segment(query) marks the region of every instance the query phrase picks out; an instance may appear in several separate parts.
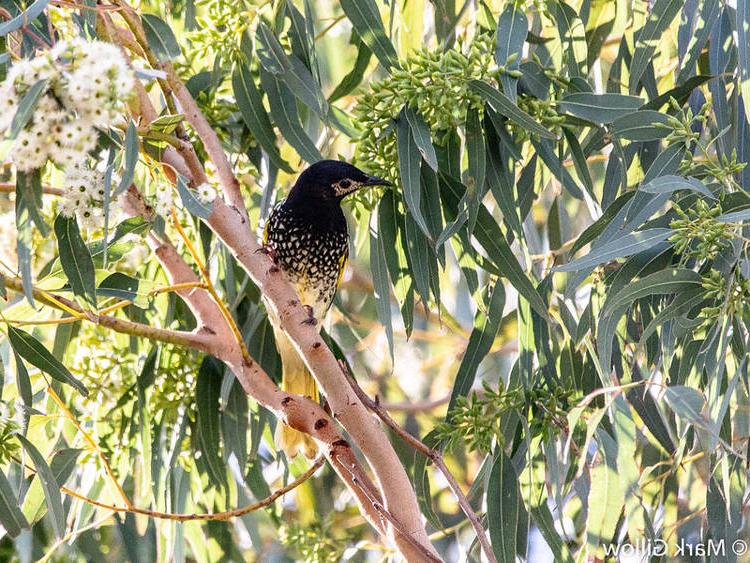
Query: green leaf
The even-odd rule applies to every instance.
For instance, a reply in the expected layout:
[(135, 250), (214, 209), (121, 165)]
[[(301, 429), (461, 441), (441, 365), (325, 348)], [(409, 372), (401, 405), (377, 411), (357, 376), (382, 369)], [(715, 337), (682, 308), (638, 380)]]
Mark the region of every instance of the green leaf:
[(635, 300), (648, 296), (665, 295), (691, 290), (702, 287), (702, 279), (699, 274), (691, 270), (676, 268), (671, 268), (658, 271), (630, 283), (621, 290), (610, 295), (604, 303), (599, 318), (599, 326), (597, 332), (597, 339), (600, 362), (603, 370), (608, 371), (611, 358), (612, 344), (617, 324), (622, 316)]
[(35, 338), (32, 335), (8, 325), (7, 326), (9, 340), (12, 347), (18, 355), (39, 369), (58, 381), (72, 386), (78, 390), (83, 396), (87, 396), (88, 392), (82, 383), (72, 375), (64, 365), (58, 360)]
[(285, 172), (292, 173), (293, 169), (289, 165), (281, 156), (276, 145), (276, 137), (270, 120), (263, 105), (262, 97), (252, 78), (249, 67), (243, 64), (239, 64), (232, 77), (233, 92), (244, 121), (257, 141), (266, 153), (273, 164)]
[(702, 425), (706, 423), (705, 418), (701, 414), (706, 403), (703, 393), (690, 387), (675, 385), (667, 388), (664, 394), (664, 399), (675, 414), (689, 423), (694, 424)]
[(594, 554), (598, 546), (612, 541), (625, 500), (623, 486), (618, 474), (617, 461), (617, 444), (606, 431), (600, 427), (596, 429), (598, 463), (594, 464), (590, 471), (590, 478), (591, 486), (588, 497), (588, 511), (586, 536), (590, 554)]
[(588, 54), (584, 27), (582, 22), (575, 10), (563, 2), (554, 2), (553, 7), (554, 18), (557, 24), (557, 28), (563, 48), (568, 69), (568, 73), (571, 78), (578, 77), (585, 79), (587, 73), (587, 64)]
[(135, 169), (139, 156), (139, 143), (136, 124), (131, 120), (127, 129), (124, 144), (124, 167), (120, 182), (113, 194), (115, 198), (129, 188), (133, 181), (135, 173)]
[(26, 437), (21, 434), (17, 434), (16, 437), (21, 443), (31, 459), (34, 465), (42, 486), (47, 503), (47, 508), (51, 518), (56, 537), (59, 539), (63, 537), (65, 533), (65, 512), (63, 508), (59, 485), (52, 471), (42, 455), (39, 451)]
[(435, 257), (430, 248), (430, 243), (418, 226), (412, 215), (407, 214), (404, 219), (404, 229), (402, 237), (402, 241), (405, 247), (409, 271), (416, 286), (417, 291), (422, 298), (424, 303), (428, 303), (430, 296), (430, 272), (432, 267), (431, 262), (435, 262)]
[(408, 211), (424, 234), (429, 238), (430, 234), (421, 209), (421, 191), (420, 166), (421, 156), (408, 122), (403, 112), (397, 122), (397, 138), (400, 178), (403, 191), (402, 195)]
[(437, 155), (432, 143), (430, 131), (429, 127), (419, 114), (412, 107), (404, 106), (403, 113), (407, 120), (411, 130), (414, 140), (423, 159), (433, 170), (438, 171), (438, 166)]
[(554, 268), (558, 272), (572, 272), (587, 269), (609, 261), (631, 255), (652, 248), (657, 244), (664, 241), (674, 232), (669, 228), (653, 228), (624, 235), (606, 243), (593, 250), (589, 254), (574, 260), (564, 265)]
[(619, 213), (622, 208), (631, 200), (635, 193), (631, 191), (625, 193), (608, 206), (600, 218), (586, 228), (579, 236), (569, 252), (571, 256), (575, 255), (579, 250), (599, 236)]
[(19, 535), (23, 529), (29, 528), (29, 524), (19, 506), (18, 500), (5, 474), (0, 470), (0, 522), (3, 526), (10, 537), (15, 537)]
[(543, 138), (556, 139), (556, 136), (534, 120), (531, 116), (522, 110), (501, 92), (490, 85), (484, 82), (472, 79), (469, 83), (470, 88), (477, 93), (498, 112), (529, 132), (536, 134)]
[(362, 40), (376, 56), (382, 65), (388, 70), (392, 67), (398, 66), (398, 58), (393, 45), (386, 35), (382, 20), (375, 0), (341, 0), (341, 6), (345, 14)]
[(202, 219), (207, 220), (213, 211), (213, 202), (204, 202), (199, 199), (193, 190), (189, 189), (186, 184), (185, 179), (182, 175), (178, 175), (176, 186), (182, 203), (189, 213)]
[(702, 4), (700, 12), (698, 15), (695, 28), (691, 34), (685, 55), (682, 59), (677, 79), (677, 83), (685, 82), (688, 78), (695, 74), (696, 68), (700, 54), (705, 46), (712, 28), (719, 17), (719, 12), (721, 8), (719, 0), (704, 0)]
[(611, 130), (617, 136), (623, 139), (631, 141), (649, 141), (662, 139), (670, 133), (670, 129), (654, 126), (656, 124), (662, 124), (666, 125), (670, 115), (652, 110), (641, 110), (630, 113), (618, 118), (612, 123)]
[[(495, 59), (498, 66), (503, 66), (510, 71), (519, 69), (523, 47), (528, 31), (528, 21), (526, 15), (521, 9), (521, 2), (509, 2), (499, 17), (497, 25)], [(516, 88), (518, 79), (510, 76), (506, 71), (499, 75), (503, 90), (510, 100), (515, 103), (517, 97)], [(511, 55), (515, 55), (515, 59), (508, 63)]]
[(493, 552), (498, 561), (509, 562), (516, 560), (516, 555), (525, 553), (528, 533), (528, 520), (526, 510), (520, 493), (518, 476), (511, 461), (502, 450), (498, 450), (492, 467), (487, 485), (487, 520)]
[(635, 33), (635, 49), (630, 66), (629, 91), (635, 93), (641, 78), (655, 52), (661, 36), (671, 23), (684, 3), (684, 0), (656, 0), (643, 27)]
[(33, 4), (16, 16), (11, 19), (0, 24), (0, 38), (29, 24), (38, 17), (42, 13), (49, 3), (50, 0), (36, 0)]
[(468, 226), (469, 234), (473, 232), (475, 226), (480, 204), (486, 191), (485, 184), (487, 163), (486, 162), (486, 150), (484, 134), (478, 110), (470, 108), (467, 112), (465, 132), (466, 142), (466, 149), (468, 157), (468, 169), (465, 181), (469, 195), (467, 200), (469, 213), (468, 220)]
[(94, 264), (88, 248), (83, 240), (75, 217), (66, 217), (59, 213), (55, 221), (54, 228), (58, 243), (58, 249), (62, 268), (70, 283), (74, 294), (88, 304), (92, 309), (96, 308), (96, 284)]
[(620, 118), (633, 112), (643, 105), (643, 100), (638, 97), (611, 93), (607, 94), (575, 93), (564, 97), (558, 104), (561, 110), (568, 114), (593, 123), (602, 124), (611, 123)]
[(642, 110), (656, 110), (669, 103), (671, 98), (675, 98), (678, 104), (682, 105), (687, 101), (693, 90), (712, 79), (713, 77), (709, 75), (697, 75), (689, 79), (682, 84), (665, 92), (654, 98), (640, 108)]
[(296, 56), (287, 55), (273, 32), (265, 23), (261, 22), (258, 27), (256, 34), (256, 41), (258, 45), (258, 55), (264, 68), (270, 73), (276, 75), (284, 81), (294, 95), (305, 105), (320, 116), (325, 117), (328, 113), (328, 105), (317, 82), (308, 69)]
[[(442, 530), (444, 527), (434, 509), (432, 505), (432, 498), (430, 489), (429, 476), (427, 469), (427, 465), (430, 461), (427, 456), (421, 455), (417, 455), (414, 462), (414, 486), (418, 503), (422, 513), (428, 522), (437, 530)], [(441, 449), (443, 445), (438, 438), (437, 431), (434, 429), (423, 437), (422, 442), (429, 447), (435, 449)]]
[(15, 140), (19, 133), (24, 129), (31, 119), (35, 109), (46, 89), (47, 83), (46, 78), (38, 81), (33, 85), (29, 89), (21, 100), (11, 123), (10, 129), (8, 137)]
[(27, 173), (18, 171), (16, 175), (16, 192), (17, 206), (21, 208), (23, 214), (28, 213), (28, 217), (32, 220), (39, 230), (42, 235), (46, 237), (49, 233), (49, 228), (46, 223), (42, 214), (42, 193), (41, 170), (37, 170)]
[(458, 398), (467, 396), (474, 383), (479, 365), (489, 352), (495, 339), (501, 323), (503, 310), (505, 303), (505, 293), (502, 283), (497, 281), (493, 286), (487, 289), (487, 295), (485, 299), (484, 308), (478, 310), (474, 320), (474, 324), (467, 347), (458, 369), (455, 379), (448, 408), (448, 414), (455, 406)]
[(150, 14), (142, 14), (142, 20), (143, 26), (147, 41), (150, 47), (154, 52), (159, 62), (168, 62), (180, 56), (181, 52), (180, 48), (171, 27), (158, 16)]
[[(521, 295), (528, 300), (532, 308), (543, 318), (547, 318), (547, 306), (530, 280), (520, 265), (500, 228), (485, 206), (480, 205), (476, 226), (473, 234), (477, 241), (485, 250), (489, 259), (496, 269), (496, 273), (508, 279)], [(443, 175), (444, 195), (448, 197), (450, 207), (454, 214), (458, 212), (458, 205), (465, 193), (465, 188), (459, 183)]]
[(644, 192), (656, 194), (672, 193), (679, 190), (688, 190), (697, 192), (711, 199), (716, 199), (716, 197), (701, 181), (691, 177), (682, 177), (674, 175), (667, 175), (656, 178), (645, 185), (640, 186), (639, 190)]
[(198, 439), (198, 447), (201, 452), (213, 484), (226, 486), (226, 471), (219, 451), (220, 437), (220, 393), (223, 369), (223, 365), (216, 359), (210, 356), (205, 356), (198, 373), (195, 392), (197, 417), (196, 424)]
[[(138, 279), (121, 272), (114, 272), (103, 280), (97, 288), (97, 295), (104, 297), (113, 297), (123, 300), (136, 301), (138, 297), (138, 290), (140, 283)], [(138, 306), (145, 306), (144, 302)]]
[(352, 37), (352, 42), (356, 44), (358, 48), (357, 58), (351, 71), (344, 77), (331, 94), (328, 99), (329, 104), (351, 93), (362, 81), (366, 70), (372, 57), (372, 52), (359, 38), (354, 31)]
[(268, 98), (271, 114), (277, 127), (286, 140), (297, 152), (302, 159), (309, 163), (317, 162), (323, 158), (316, 146), (304, 130), (300, 120), (296, 99), (288, 87), (278, 79), (278, 76), (261, 69), (261, 82)]
[(563, 164), (562, 160), (555, 154), (553, 143), (546, 139), (531, 139), (531, 143), (537, 153), (547, 167), (562, 184), (565, 189), (576, 199), (583, 199), (583, 193), (573, 177)]
[(390, 283), (385, 249), (383, 239), (379, 231), (382, 227), (379, 224), (377, 230), (370, 225), (370, 267), (372, 275), (373, 285), (373, 296), (375, 300), (376, 310), (379, 322), (384, 326), (388, 342), (391, 359), (393, 361), (393, 330), (391, 312)]

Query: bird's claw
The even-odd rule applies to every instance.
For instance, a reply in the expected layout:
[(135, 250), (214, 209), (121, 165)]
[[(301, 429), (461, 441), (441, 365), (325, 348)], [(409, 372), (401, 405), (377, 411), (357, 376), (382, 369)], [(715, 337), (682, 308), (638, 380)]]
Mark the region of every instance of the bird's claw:
[(274, 263), (274, 264), (278, 264), (278, 257), (276, 251), (272, 246), (268, 244), (264, 244), (259, 248), (255, 251), (255, 253), (268, 255)]
[(314, 315), (313, 309), (312, 307), (308, 305), (303, 305), (306, 310), (308, 314), (308, 318), (302, 321), (302, 324), (306, 324), (309, 325), (314, 326), (317, 324), (317, 320)]

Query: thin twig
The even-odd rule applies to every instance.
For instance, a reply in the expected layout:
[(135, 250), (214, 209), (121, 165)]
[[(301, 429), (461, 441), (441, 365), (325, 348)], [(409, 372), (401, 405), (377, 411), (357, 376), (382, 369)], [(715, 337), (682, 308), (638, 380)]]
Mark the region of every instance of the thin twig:
[(97, 454), (104, 467), (106, 473), (112, 483), (125, 503), (128, 508), (132, 507), (132, 503), (117, 479), (105, 455), (97, 443), (86, 431), (80, 424), (76, 418), (53, 389), (49, 386), (47, 390), (49, 395), (59, 407), (62, 411), (67, 419), (71, 421), (84, 438), (84, 439)]
[[(16, 188), (16, 184), (9, 182), (0, 182), (0, 192), (5, 193), (11, 193), (15, 192)], [(42, 187), (42, 192), (46, 194), (53, 195), (62, 195), (64, 192), (64, 190), (46, 185)]]
[(217, 513), (168, 513), (141, 508), (133, 506), (123, 507), (107, 504), (87, 497), (65, 487), (61, 487), (60, 491), (67, 495), (80, 500), (88, 504), (115, 512), (141, 514), (153, 518), (183, 522), (190, 521), (227, 520), (242, 516), (270, 505), (280, 497), (294, 489), (312, 477), (317, 470), (323, 465), (325, 459), (322, 455), (312, 464), (310, 468), (298, 478), (258, 502), (239, 508)]
[[(198, 333), (160, 328), (103, 314), (96, 315), (92, 314), (85, 314), (75, 302), (33, 287), (33, 296), (45, 304), (72, 314), (73, 321), (86, 320), (117, 332), (166, 343), (195, 348), (204, 351), (208, 351), (209, 344), (207, 335)], [(7, 289), (18, 292), (23, 292), (23, 284), (19, 278), (5, 276), (3, 281)]]
[(462, 510), (473, 526), (485, 556), (489, 562), (493, 563), (497, 562), (484, 529), (480, 521), (458, 483), (446, 466), (441, 453), (425, 444), (404, 430), (377, 401), (372, 400), (351, 375), (346, 365), (342, 363), (342, 368), (346, 373), (352, 389), (365, 406), (371, 410), (403, 440), (409, 445), (430, 459), (446, 479)]

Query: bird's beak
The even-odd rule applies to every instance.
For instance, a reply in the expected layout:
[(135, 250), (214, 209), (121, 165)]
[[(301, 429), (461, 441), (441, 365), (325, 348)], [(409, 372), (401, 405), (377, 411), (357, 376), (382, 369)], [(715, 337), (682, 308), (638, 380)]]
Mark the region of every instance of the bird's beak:
[(375, 176), (369, 176), (367, 180), (363, 184), (363, 186), (393, 186), (393, 183), (389, 181), (379, 177)]

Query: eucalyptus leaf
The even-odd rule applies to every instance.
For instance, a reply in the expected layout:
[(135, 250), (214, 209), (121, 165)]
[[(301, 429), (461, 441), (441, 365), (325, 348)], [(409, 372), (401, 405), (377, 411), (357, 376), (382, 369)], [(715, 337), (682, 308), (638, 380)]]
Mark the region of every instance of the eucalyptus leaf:
[(142, 17), (143, 28), (149, 45), (156, 55), (159, 62), (167, 62), (173, 60), (181, 55), (181, 50), (176, 38), (170, 26), (163, 20), (157, 16), (152, 14), (143, 14)]
[(381, 64), (387, 69), (398, 65), (398, 58), (393, 45), (386, 35), (377, 5), (375, 0), (341, 0), (341, 7), (362, 40), (376, 56)]
[(46, 349), (43, 344), (36, 339), (31, 334), (7, 325), (8, 336), (11, 346), (18, 355), (39, 369), (58, 381), (72, 386), (84, 396), (88, 396), (88, 391), (81, 382), (72, 375), (69, 370)]

